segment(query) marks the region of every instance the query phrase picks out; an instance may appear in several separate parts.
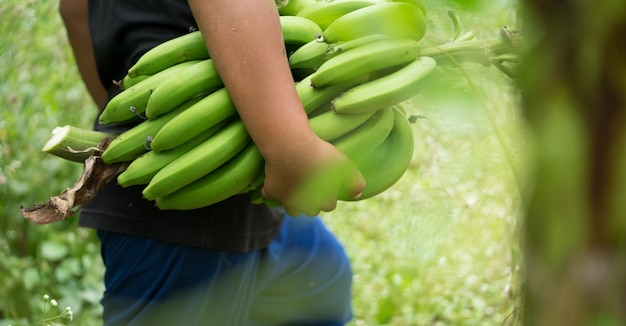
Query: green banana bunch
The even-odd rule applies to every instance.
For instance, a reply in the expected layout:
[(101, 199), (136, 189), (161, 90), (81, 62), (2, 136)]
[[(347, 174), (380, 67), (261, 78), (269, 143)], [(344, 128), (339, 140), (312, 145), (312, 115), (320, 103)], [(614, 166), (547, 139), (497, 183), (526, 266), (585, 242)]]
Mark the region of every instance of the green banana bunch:
[(164, 42), (152, 48), (142, 55), (134, 65), (130, 67), (127, 75), (130, 77), (135, 77), (139, 75), (151, 75), (180, 63), (195, 60), (201, 60), (209, 58), (209, 54), (202, 35), (200, 31), (194, 31)]
[[(339, 199), (346, 201), (364, 200), (380, 194), (398, 181), (410, 165), (414, 149), (413, 131), (401, 103), (417, 95), (425, 78), (436, 70), (437, 62), (432, 56), (442, 56), (448, 46), (422, 50), (420, 42), (426, 31), (426, 8), (421, 0), (289, 0), (287, 4), (278, 8), (283, 38), (299, 96), (313, 131), (352, 159), (365, 178), (367, 185), (361, 197), (354, 200), (341, 192)], [(162, 209), (188, 210), (207, 206), (236, 195), (249, 194), (254, 202), (263, 202), (259, 190), (264, 180), (263, 159), (247, 132), (207, 52), (203, 38), (197, 31), (163, 43), (144, 54), (119, 83), (124, 90), (110, 101), (100, 117), (102, 123), (138, 121), (140, 114), (145, 114), (148, 119), (118, 136), (103, 155), (105, 162), (130, 161), (128, 168), (117, 177), (122, 186), (145, 185), (144, 196)], [(476, 44), (454, 44), (449, 52), (464, 51), (466, 46), (476, 51)], [(148, 136), (152, 137), (149, 150), (145, 145)]]
[(342, 113), (363, 113), (399, 103), (414, 97), (419, 90), (421, 82), (430, 74), (434, 71), (437, 66), (436, 60), (423, 56), (416, 59), (399, 69), (383, 76), (358, 85), (342, 93), (332, 101), (331, 107), (335, 112)]
[(101, 156), (102, 160), (107, 164), (131, 161), (149, 150), (149, 137), (154, 137), (162, 127), (179, 114), (186, 110), (198, 101), (200, 98), (192, 98), (168, 114), (162, 116), (157, 119), (143, 121), (130, 129), (116, 136), (109, 144)]
[(193, 139), (173, 149), (159, 152), (155, 151), (149, 151), (132, 160), (126, 169), (122, 173), (118, 175), (117, 180), (118, 184), (123, 187), (128, 187), (134, 185), (143, 185), (148, 184), (157, 173), (167, 165), (211, 137), (225, 126), (228, 120), (217, 124)]
[(305, 7), (298, 11), (295, 16), (297, 16), (306, 18), (314, 22), (323, 29), (325, 29), (338, 18), (348, 13), (361, 8), (378, 3), (373, 0), (333, 0), (331, 1), (321, 1)]
[(125, 89), (110, 100), (105, 107), (99, 117), (99, 122), (104, 125), (117, 122), (132, 122), (140, 120), (140, 115), (144, 113), (151, 93), (161, 85), (166, 80), (180, 71), (199, 61), (188, 61), (183, 63), (178, 64), (168, 67), (161, 71), (142, 80), (130, 88)]
[[(287, 6), (279, 8), (284, 45), (295, 45), (288, 59), (292, 69), (301, 69), (295, 86), (313, 130), (320, 138), (330, 142), (357, 164), (367, 181), (366, 190), (360, 200), (372, 197), (394, 184), (408, 167), (413, 149), (413, 135), (407, 117), (395, 106), (418, 93), (420, 82), (437, 67), (433, 59), (419, 56), (421, 48), (419, 41), (425, 33), (425, 9), (419, 0), (290, 0)], [(236, 109), (209, 56), (187, 60), (175, 55), (181, 48), (200, 47), (206, 49), (202, 38), (197, 31), (194, 42), (187, 34), (185, 40), (171, 40), (147, 52), (120, 82), (124, 89), (115, 102), (122, 103), (105, 110), (104, 121), (114, 122), (112, 116), (130, 116), (128, 108), (131, 102), (140, 104), (133, 114), (144, 113), (147, 119), (136, 126), (150, 131), (129, 131), (122, 133), (107, 156), (109, 161), (129, 161), (129, 167), (117, 177), (121, 186), (144, 185), (143, 196), (149, 200), (155, 200), (158, 208), (185, 210), (208, 206), (231, 196), (257, 192), (263, 181), (263, 159), (236, 113)], [(137, 88), (145, 89), (141, 96), (126, 94)], [(145, 146), (147, 136), (152, 137), (149, 149)], [(172, 68), (182, 66), (181, 61), (187, 65), (173, 73)]]
[[(358, 200), (364, 200), (375, 196), (383, 192), (395, 184), (402, 176), (410, 165), (414, 149), (414, 136), (412, 127), (408, 119), (398, 108), (393, 107), (394, 125), (386, 139), (367, 156), (358, 157), (353, 160), (361, 172), (366, 182), (365, 188), (361, 196)], [(355, 201), (355, 199), (344, 194), (339, 197), (341, 201)]]
[(411, 39), (417, 41), (421, 40), (425, 34), (427, 27), (427, 23), (424, 14), (420, 8), (414, 5), (404, 2), (382, 2), (355, 10), (339, 17), (326, 28), (324, 30), (322, 34), (323, 40), (328, 43), (332, 43), (350, 40), (367, 35), (376, 34), (384, 34), (392, 38)]
[(224, 86), (212, 60), (210, 59), (205, 59), (177, 72), (161, 83), (150, 95), (146, 105), (145, 114), (148, 119), (153, 119), (163, 114), (168, 112), (188, 99), (195, 96)]
[(242, 121), (237, 119), (227, 125), (210, 137), (158, 171), (143, 190), (143, 195), (146, 199), (151, 200), (162, 197), (187, 185), (218, 168), (232, 158), (246, 146), (250, 141), (250, 137)]
[[(418, 42), (410, 39), (386, 39), (366, 44), (348, 51), (342, 52), (330, 59), (324, 62), (311, 76), (311, 82), (314, 87), (322, 87), (342, 82), (360, 76), (369, 74), (379, 70), (408, 63), (416, 59), (419, 53), (421, 47)], [(375, 7), (374, 5), (366, 8)]]
[(211, 205), (246, 191), (251, 188), (250, 185), (255, 182), (263, 172), (264, 166), (264, 161), (258, 149), (251, 141), (245, 148), (222, 166), (201, 178), (186, 186), (170, 194), (154, 199), (158, 208), (165, 210), (187, 210), (199, 208)]

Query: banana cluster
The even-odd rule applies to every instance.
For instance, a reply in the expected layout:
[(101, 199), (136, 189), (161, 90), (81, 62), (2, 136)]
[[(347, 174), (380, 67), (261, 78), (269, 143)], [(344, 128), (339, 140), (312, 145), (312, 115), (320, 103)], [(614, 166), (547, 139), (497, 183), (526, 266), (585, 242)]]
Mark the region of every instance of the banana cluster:
[[(409, 165), (414, 149), (413, 131), (401, 104), (416, 95), (424, 78), (436, 69), (436, 61), (429, 56), (420, 56), (420, 41), (426, 30), (425, 7), (417, 0), (291, 0), (279, 9), (283, 40), (290, 51), (289, 62), (296, 79), (296, 89), (308, 116), (312, 128), (319, 137), (331, 143), (353, 160), (365, 178), (367, 185), (359, 200), (370, 198), (384, 191), (398, 181)], [(117, 177), (117, 182), (124, 187), (141, 185), (146, 199), (155, 201), (160, 209), (188, 210), (207, 206), (239, 194), (251, 194), (251, 201), (258, 201), (258, 189), (263, 183), (264, 161), (237, 114), (229, 94), (215, 68), (199, 30), (160, 44), (146, 52), (128, 72), (119, 85), (124, 89), (108, 103), (99, 117), (100, 124), (121, 123), (135, 123), (134, 127), (116, 136), (101, 156), (105, 163), (129, 162), (128, 168)], [(355, 200), (340, 195), (344, 201)]]

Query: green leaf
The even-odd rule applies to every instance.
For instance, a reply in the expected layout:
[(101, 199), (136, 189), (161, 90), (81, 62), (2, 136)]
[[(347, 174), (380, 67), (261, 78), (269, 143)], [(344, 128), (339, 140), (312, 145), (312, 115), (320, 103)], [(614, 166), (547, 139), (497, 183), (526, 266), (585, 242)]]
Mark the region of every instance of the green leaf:
[(35, 269), (29, 269), (31, 268), (24, 270), (20, 277), (24, 285), (24, 286), (27, 290), (31, 290), (37, 285), (41, 283), (41, 278), (38, 271)]
[(54, 240), (50, 240), (42, 243), (40, 249), (41, 254), (42, 258), (51, 261), (57, 261), (62, 259), (69, 254), (69, 248), (63, 243)]

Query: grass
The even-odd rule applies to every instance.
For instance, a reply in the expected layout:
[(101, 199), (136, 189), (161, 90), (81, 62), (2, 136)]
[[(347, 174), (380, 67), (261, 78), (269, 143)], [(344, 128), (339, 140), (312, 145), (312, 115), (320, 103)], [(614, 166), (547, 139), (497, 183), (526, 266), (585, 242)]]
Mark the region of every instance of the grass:
[[(521, 258), (518, 223), (523, 206), (521, 199), (523, 172), (523, 130), (518, 111), (518, 97), (510, 80), (495, 68), (468, 63), (458, 67), (441, 67), (431, 85), (407, 104), (407, 112), (420, 117), (414, 124), (416, 147), (412, 165), (401, 180), (385, 193), (366, 201), (340, 204), (337, 210), (322, 216), (342, 241), (351, 257), (354, 271), (354, 308), (356, 317), (352, 325), (515, 325), (520, 307)], [(95, 240), (90, 232), (75, 228), (75, 219), (49, 226), (34, 226), (24, 221), (17, 207), (42, 200), (68, 186), (68, 180), (75, 180), (79, 170), (77, 165), (46, 156), (39, 151), (54, 127), (66, 124), (89, 127), (96, 112), (80, 81), (54, 3), (6, 0), (0, 3), (0, 15), (20, 19), (5, 19), (0, 25), (2, 55), (0, 59), (0, 100), (3, 105), (0, 127), (0, 246), (0, 326), (13, 317), (36, 311), (23, 306), (40, 307), (40, 296), (51, 291), (59, 301), (72, 306), (76, 325), (95, 325), (99, 320), (97, 303), (102, 269)], [(505, 1), (493, 2), (478, 11), (462, 10), (451, 2), (427, 0), (429, 28), (424, 43), (441, 44), (453, 34), (452, 25), (446, 10), (456, 8), (464, 27), (485, 38), (496, 34), (501, 26), (514, 24), (513, 5)]]

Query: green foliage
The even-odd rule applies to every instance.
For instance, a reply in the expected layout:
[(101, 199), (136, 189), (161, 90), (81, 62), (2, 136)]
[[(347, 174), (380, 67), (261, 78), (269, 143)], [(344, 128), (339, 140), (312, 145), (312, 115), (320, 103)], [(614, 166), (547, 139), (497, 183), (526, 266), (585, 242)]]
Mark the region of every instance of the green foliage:
[(74, 184), (81, 170), (81, 166), (42, 153), (41, 148), (56, 126), (67, 124), (89, 127), (96, 112), (81, 83), (64, 33), (61, 33), (61, 22), (54, 2), (15, 1), (11, 0), (0, 3), (0, 15), (20, 19), (3, 19), (0, 23), (0, 32), (6, 36), (0, 39), (0, 46), (3, 50), (0, 68), (0, 99), (3, 107), (0, 124), (0, 324), (16, 320), (33, 322), (41, 313), (41, 294), (48, 293), (71, 305), (77, 314), (75, 322), (85, 326), (90, 323), (81, 321), (81, 315), (88, 316), (87, 320), (96, 320), (100, 309), (98, 301), (102, 290), (101, 280), (102, 270), (97, 243), (89, 231), (76, 228), (75, 219), (45, 226), (37, 226), (22, 217), (20, 207), (43, 201)]

